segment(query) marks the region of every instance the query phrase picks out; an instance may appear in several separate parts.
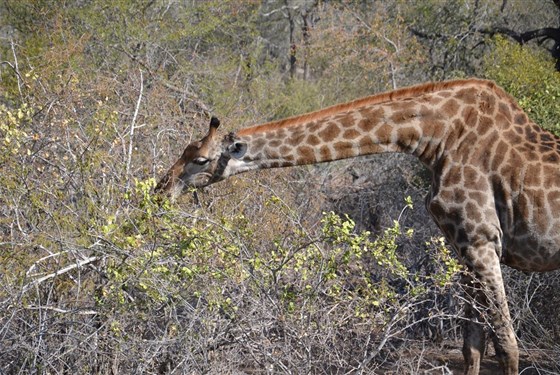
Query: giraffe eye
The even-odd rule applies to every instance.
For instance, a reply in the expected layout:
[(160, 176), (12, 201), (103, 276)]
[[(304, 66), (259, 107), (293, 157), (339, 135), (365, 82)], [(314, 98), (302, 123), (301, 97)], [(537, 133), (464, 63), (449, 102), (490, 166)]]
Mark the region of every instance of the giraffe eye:
[(194, 159), (193, 158), (192, 163), (202, 166), (205, 165), (210, 162), (210, 160), (204, 157), (199, 157)]

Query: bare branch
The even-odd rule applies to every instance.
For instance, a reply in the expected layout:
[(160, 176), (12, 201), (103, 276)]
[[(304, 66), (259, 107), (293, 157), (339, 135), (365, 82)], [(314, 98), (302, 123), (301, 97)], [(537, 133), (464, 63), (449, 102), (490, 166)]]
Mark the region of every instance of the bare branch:
[(34, 280), (23, 287), (20, 295), (24, 294), (30, 289), (39, 285), (45, 281), (64, 274), (77, 268), (79, 268), (96, 261), (100, 259), (98, 256), (92, 256), (60, 269), (54, 272)]
[(14, 59), (14, 70), (16, 71), (18, 79), (18, 90), (21, 97), (23, 97), (22, 89), (22, 85), (23, 79), (22, 81), (21, 75), (19, 71), (19, 68), (17, 56), (15, 49), (15, 45), (13, 40), (11, 40), (10, 43)]
[(26, 309), (33, 310), (48, 310), (60, 313), (67, 313), (81, 315), (96, 315), (100, 313), (94, 310), (74, 309), (64, 309), (52, 306), (44, 306), (30, 305), (25, 307)]
[(140, 90), (133, 117), (130, 125), (129, 142), (127, 160), (125, 174), (127, 181), (126, 186), (126, 190), (128, 190), (130, 186), (130, 166), (132, 157), (132, 153), (134, 138), (134, 134), (135, 126), (140, 106), (142, 100), (143, 92), (143, 74), (142, 70), (138, 70), (140, 71)]

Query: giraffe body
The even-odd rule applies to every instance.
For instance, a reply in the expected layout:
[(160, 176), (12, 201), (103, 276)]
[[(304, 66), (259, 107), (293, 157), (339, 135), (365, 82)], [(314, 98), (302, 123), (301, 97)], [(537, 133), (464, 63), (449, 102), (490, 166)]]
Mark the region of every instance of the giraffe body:
[(250, 170), (310, 164), (385, 152), (402, 152), (414, 155), (432, 171), (432, 186), (426, 202), (427, 209), (472, 274), (462, 280), (471, 302), (466, 309), (467, 319), (463, 350), (466, 374), (478, 374), (485, 344), (485, 337), (477, 304), (487, 307), (493, 328), (491, 336), (504, 374), (518, 374), (518, 349), (507, 304), (500, 262), (523, 271), (548, 271), (560, 268), (560, 214), (560, 150), (560, 139), (532, 123), (512, 98), (490, 81), (472, 79), (421, 85), (365, 98), (296, 117), (246, 128), (217, 140), (215, 119), (208, 135), (200, 142), (189, 145), (182, 156), (157, 186), (155, 190), (178, 195), (186, 185), (204, 186)]

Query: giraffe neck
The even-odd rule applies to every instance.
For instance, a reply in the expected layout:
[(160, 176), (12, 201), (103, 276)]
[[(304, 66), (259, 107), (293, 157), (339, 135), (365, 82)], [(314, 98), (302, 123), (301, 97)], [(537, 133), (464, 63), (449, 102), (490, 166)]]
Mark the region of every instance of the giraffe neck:
[(480, 87), (492, 90), (496, 88), (492, 82), (477, 80), (464, 80), (423, 85), (368, 97), (296, 117), (243, 129), (233, 136), (247, 145), (247, 151), (240, 160), (230, 161), (227, 176), (249, 170), (311, 164), (387, 152), (401, 152), (415, 155), (429, 168), (433, 168), (448, 149), (453, 148), (460, 136), (469, 132), (479, 121), (471, 121), (479, 115), (475, 113), (480, 97)]

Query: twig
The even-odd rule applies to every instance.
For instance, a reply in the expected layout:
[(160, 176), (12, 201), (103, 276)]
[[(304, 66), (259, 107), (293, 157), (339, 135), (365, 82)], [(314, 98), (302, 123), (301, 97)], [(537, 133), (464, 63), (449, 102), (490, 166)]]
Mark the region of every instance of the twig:
[(40, 284), (45, 281), (64, 274), (76, 268), (82, 267), (95, 261), (100, 258), (97, 256), (93, 256), (88, 258), (87, 258), (65, 267), (43, 277), (36, 279), (31, 282), (27, 284), (22, 288), (21, 295), (25, 293), (30, 289)]
[(40, 262), (51, 258), (60, 256), (69, 252), (69, 250), (65, 250), (57, 253), (52, 253), (47, 249), (41, 245), (38, 245), (37, 248), (41, 250), (45, 251), (49, 253), (50, 254), (46, 256), (39, 259), (32, 264), (26, 272), (26, 277), (28, 277), (37, 276), (32, 274), (32, 273)]
[(127, 179), (126, 190), (128, 190), (130, 186), (130, 176), (129, 176), (133, 145), (133, 140), (135, 125), (139, 110), (143, 94), (143, 74), (142, 70), (138, 70), (140, 71), (140, 91), (136, 105), (130, 128), (129, 138), (128, 157), (126, 165), (126, 170), (125, 174)]
[(71, 309), (68, 310), (52, 306), (44, 306), (30, 305), (25, 307), (26, 309), (33, 310), (48, 310), (60, 313), (70, 313), (80, 315), (95, 315), (99, 314), (97, 311), (93, 310)]
[(15, 49), (15, 46), (13, 40), (11, 40), (11, 47), (14, 59), (14, 69), (17, 74), (18, 82), (18, 90), (21, 97), (23, 98), (22, 90), (21, 85), (22, 87), (22, 81), (21, 75), (19, 71), (19, 68), (17, 56)]

